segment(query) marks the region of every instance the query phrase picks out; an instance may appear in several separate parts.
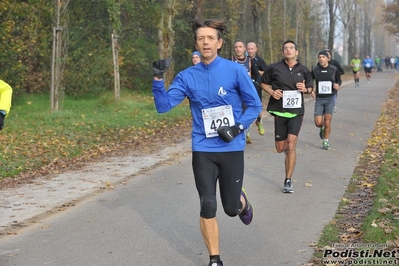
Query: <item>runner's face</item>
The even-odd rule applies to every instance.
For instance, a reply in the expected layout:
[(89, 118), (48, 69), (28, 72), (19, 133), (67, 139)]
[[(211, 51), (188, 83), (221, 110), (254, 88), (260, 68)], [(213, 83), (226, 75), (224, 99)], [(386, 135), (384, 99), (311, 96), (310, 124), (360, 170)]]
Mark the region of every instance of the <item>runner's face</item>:
[(291, 59), (296, 59), (296, 58), (298, 54), (298, 50), (295, 49), (295, 44), (291, 43), (286, 43), (283, 48), (283, 55), (284, 59), (288, 60)]
[(235, 43), (234, 47), (235, 53), (238, 58), (242, 58), (245, 57), (245, 53), (246, 49), (243, 42), (239, 41)]
[(205, 28), (200, 28), (197, 30), (196, 45), (197, 50), (201, 53), (201, 57), (204, 63), (208, 64), (212, 62), (217, 56), (217, 52), (221, 47), (223, 43), (223, 42), (222, 38), (218, 39), (218, 34), (217, 30), (209, 27), (203, 27)]
[(192, 57), (192, 61), (193, 65), (194, 65), (198, 64), (201, 60), (199, 56), (196, 54), (195, 53)]
[(319, 54), (318, 59), (320, 66), (325, 67), (328, 65), (328, 61), (329, 61), (328, 57), (327, 57), (324, 55), (320, 55)]
[(250, 58), (254, 58), (256, 54), (257, 50), (255, 45), (249, 44), (247, 46), (247, 51)]

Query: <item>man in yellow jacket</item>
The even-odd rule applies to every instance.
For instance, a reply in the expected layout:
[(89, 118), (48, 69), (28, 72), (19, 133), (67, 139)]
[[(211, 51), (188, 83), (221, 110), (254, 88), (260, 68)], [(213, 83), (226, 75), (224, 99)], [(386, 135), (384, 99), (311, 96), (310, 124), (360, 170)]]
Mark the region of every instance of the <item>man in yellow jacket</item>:
[(4, 118), (8, 116), (11, 106), (12, 93), (12, 89), (10, 85), (5, 82), (1, 80), (0, 81), (0, 130), (3, 128), (4, 124)]

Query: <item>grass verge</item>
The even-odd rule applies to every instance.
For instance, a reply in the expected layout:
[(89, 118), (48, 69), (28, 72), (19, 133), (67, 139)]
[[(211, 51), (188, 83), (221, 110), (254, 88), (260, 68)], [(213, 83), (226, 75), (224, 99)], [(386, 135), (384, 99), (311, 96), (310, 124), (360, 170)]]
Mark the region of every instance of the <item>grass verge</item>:
[[(56, 171), (78, 160), (90, 160), (105, 154), (117, 153), (134, 147), (140, 142), (164, 141), (168, 134), (187, 131), (187, 127), (191, 124), (191, 119), (188, 102), (184, 102), (166, 114), (157, 114), (151, 94), (122, 92), (121, 100), (115, 103), (112, 93), (107, 93), (100, 96), (76, 99), (72, 98), (65, 98), (62, 110), (55, 112), (49, 112), (49, 95), (26, 95), (14, 100), (10, 115), (5, 121), (5, 126), (0, 135), (0, 180), (9, 177), (14, 177), (26, 173), (33, 175), (42, 173), (48, 165), (61, 165)], [(181, 126), (183, 130), (179, 130)]]

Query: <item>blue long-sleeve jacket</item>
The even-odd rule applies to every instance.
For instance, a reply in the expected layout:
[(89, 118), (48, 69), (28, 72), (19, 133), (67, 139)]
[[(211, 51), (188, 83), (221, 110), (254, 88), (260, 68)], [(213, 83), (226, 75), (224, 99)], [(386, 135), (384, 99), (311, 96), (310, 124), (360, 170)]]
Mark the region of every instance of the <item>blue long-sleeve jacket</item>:
[(365, 58), (362, 63), (363, 68), (364, 67), (371, 68), (374, 66), (374, 62), (373, 59), (369, 58)]
[[(163, 81), (153, 80), (152, 91), (156, 108), (159, 113), (167, 112), (180, 103), (187, 97), (190, 102), (190, 107), (193, 120), (192, 125), (192, 150), (206, 152), (220, 152), (243, 151), (245, 147), (245, 133), (241, 133), (229, 143), (225, 142), (217, 136), (207, 138), (205, 132), (205, 125), (203, 117), (204, 110), (222, 106), (231, 105), (233, 112), (235, 124), (242, 123), (246, 129), (251, 125), (261, 112), (262, 108), (262, 104), (251, 79), (245, 69), (240, 65), (228, 60), (218, 57), (208, 65), (201, 63), (181, 71), (175, 78), (167, 91), (165, 90)], [(216, 128), (220, 126), (220, 121), (215, 121)], [(245, 103), (246, 107), (244, 114), (242, 104)]]

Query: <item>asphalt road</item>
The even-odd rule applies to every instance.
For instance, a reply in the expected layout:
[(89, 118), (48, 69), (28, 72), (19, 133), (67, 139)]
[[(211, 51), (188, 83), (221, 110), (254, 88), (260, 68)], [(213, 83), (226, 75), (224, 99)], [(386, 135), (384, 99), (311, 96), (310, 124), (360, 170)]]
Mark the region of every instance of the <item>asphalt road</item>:
[[(0, 191), (0, 224), (3, 234), (0, 238), (0, 266), (46, 265), (75, 266), (125, 265), (144, 266), (161, 265), (172, 266), (207, 265), (209, 259), (199, 228), (199, 200), (195, 187), (191, 167), (190, 141), (185, 141), (180, 145), (167, 149), (161, 154), (146, 158), (117, 158), (107, 164), (92, 165), (89, 169), (41, 179), (38, 183), (7, 191)], [(247, 146), (244, 183), (249, 199), (254, 207), (254, 220), (250, 226), (243, 225), (238, 217), (232, 218), (224, 214), (220, 204), (218, 212), (221, 236), (221, 257), (225, 266), (285, 266), (297, 266), (308, 262), (313, 253), (312, 243), (317, 241), (324, 226), (332, 219), (352, 175), (354, 169), (378, 118), (382, 104), (388, 97), (388, 91), (396, 82), (396, 76), (393, 72), (374, 73), (369, 85), (362, 76), (360, 87), (356, 88), (349, 82), (339, 93), (337, 104), (338, 108), (333, 118), (330, 141), (331, 151), (323, 150), (313, 119), (314, 100), (306, 104), (306, 114), (297, 145), (297, 162), (293, 177), (295, 194), (282, 194), (284, 175), (284, 155), (274, 152), (273, 120), (269, 116), (263, 120), (266, 131), (265, 137), (258, 135), (255, 126), (251, 127), (252, 144)], [(169, 156), (172, 160), (164, 161)]]

